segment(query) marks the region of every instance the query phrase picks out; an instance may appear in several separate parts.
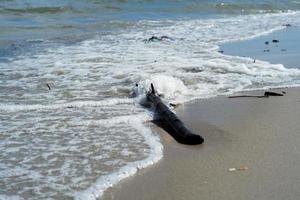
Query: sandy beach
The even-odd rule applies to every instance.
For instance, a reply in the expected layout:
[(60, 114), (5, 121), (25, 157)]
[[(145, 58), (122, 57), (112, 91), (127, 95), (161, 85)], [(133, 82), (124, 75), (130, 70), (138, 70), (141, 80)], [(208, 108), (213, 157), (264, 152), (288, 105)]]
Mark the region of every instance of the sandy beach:
[[(270, 90), (278, 92), (286, 91), (286, 95), (282, 97), (256, 98), (228, 98), (228, 96), (220, 96), (213, 98), (200, 100), (177, 107), (176, 112), (189, 128), (205, 138), (204, 144), (197, 146), (188, 146), (179, 144), (164, 131), (152, 125), (154, 130), (159, 132), (164, 148), (164, 156), (162, 160), (153, 166), (140, 171), (135, 175), (122, 181), (116, 186), (106, 191), (103, 199), (127, 200), (138, 199), (148, 200), (157, 199), (177, 199), (194, 200), (198, 199), (211, 200), (227, 199), (246, 200), (262, 199), (266, 200), (297, 199), (300, 195), (300, 176), (299, 172), (300, 160), (300, 126), (299, 122), (300, 116), (300, 100), (299, 96), (300, 88), (282, 88)], [(299, 28), (295, 27), (272, 33), (272, 34), (251, 40), (226, 44), (220, 47), (230, 54), (264, 59), (270, 62), (283, 64), (289, 67), (293, 67), (297, 60), (294, 44), (300, 41), (295, 39), (295, 34), (299, 33)], [(266, 46), (263, 42), (275, 38), (281, 39), (279, 44), (269, 44), (270, 52), (262, 52)], [(236, 95), (262, 95), (265, 90), (233, 94)], [(277, 50), (283, 48), (288, 51)]]
[[(259, 200), (300, 199), (300, 174), (299, 115), (300, 67), (299, 63), (300, 41), (300, 2), (294, 0), (278, 1), (260, 0), (248, 1), (230, 0), (218, 1), (202, 0), (172, 1), (168, 0), (154, 1), (145, 0), (129, 1), (10, 0), (0, 2), (0, 186), (0, 200), (46, 199), (105, 200), (199, 200)], [(228, 95), (261, 95), (268, 89), (287, 93), (283, 96), (264, 98), (228, 98)], [(178, 142), (173, 138), (175, 126), (187, 137), (176, 137)], [(203, 140), (200, 136), (191, 135), (187, 128), (205, 139), (203, 144), (191, 146), (183, 144), (201, 144)], [(186, 125), (185, 129), (182, 124), (168, 109), (167, 105)], [(157, 126), (163, 124), (168, 126), (169, 134)], [(157, 124), (152, 123), (154, 119), (160, 119)]]
[[(300, 88), (282, 88), (274, 91), (287, 91), (286, 95), (282, 97), (256, 98), (236, 98), (232, 99), (225, 96), (198, 101), (181, 107), (176, 111), (188, 127), (205, 138), (205, 144), (197, 146), (187, 146), (178, 144), (164, 131), (160, 130), (161, 137), (164, 147), (164, 157), (158, 164), (141, 171), (136, 175), (123, 181), (114, 188), (108, 190), (103, 199), (205, 199), (209, 200), (220, 199), (297, 199), (300, 194), (299, 188), (300, 182), (299, 166), (300, 162), (300, 138), (299, 133), (300, 127), (299, 120), (300, 116), (299, 107), (300, 101), (299, 96)], [(256, 91), (246, 94), (260, 95), (264, 91)], [(238, 171), (230, 171), (235, 167)]]

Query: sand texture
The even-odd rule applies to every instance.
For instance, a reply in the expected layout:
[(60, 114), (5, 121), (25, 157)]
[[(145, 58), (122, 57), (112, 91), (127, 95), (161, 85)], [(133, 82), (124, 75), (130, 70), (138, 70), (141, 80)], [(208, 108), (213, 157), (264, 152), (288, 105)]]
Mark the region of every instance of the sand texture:
[[(150, 200), (157, 199), (177, 199), (194, 200), (198, 199), (207, 200), (234, 199), (253, 200), (262, 199), (267, 200), (298, 199), (300, 195), (300, 115), (300, 88), (284, 88), (276, 91), (287, 91), (286, 95), (282, 97), (256, 98), (236, 98), (220, 97), (202, 100), (182, 106), (177, 109), (178, 114), (188, 127), (205, 138), (205, 144), (197, 146), (189, 146), (178, 144), (166, 133), (159, 129), (164, 147), (164, 157), (160, 162), (152, 167), (142, 170), (138, 174), (123, 181), (115, 187), (108, 190), (103, 199), (131, 200), (136, 199)], [(246, 94), (261, 95), (264, 91), (246, 92)]]

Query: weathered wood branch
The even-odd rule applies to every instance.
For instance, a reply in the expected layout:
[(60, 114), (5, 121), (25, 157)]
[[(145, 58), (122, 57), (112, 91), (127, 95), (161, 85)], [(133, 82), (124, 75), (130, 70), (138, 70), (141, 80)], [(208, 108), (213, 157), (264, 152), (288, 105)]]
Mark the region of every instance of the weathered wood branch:
[(151, 103), (150, 104), (155, 114), (155, 119), (153, 122), (162, 128), (167, 132), (178, 142), (184, 144), (195, 145), (200, 144), (204, 142), (204, 139), (199, 135), (193, 133), (188, 129), (187, 129), (182, 121), (171, 111), (169, 109), (162, 101), (159, 96), (156, 95), (155, 92), (153, 84), (151, 84), (151, 91), (147, 93), (146, 98), (147, 104)]

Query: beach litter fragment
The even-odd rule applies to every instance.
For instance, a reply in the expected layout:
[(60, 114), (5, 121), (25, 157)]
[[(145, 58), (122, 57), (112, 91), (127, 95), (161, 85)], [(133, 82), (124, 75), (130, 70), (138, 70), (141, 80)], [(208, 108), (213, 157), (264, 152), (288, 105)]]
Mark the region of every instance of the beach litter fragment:
[(50, 91), (51, 89), (50, 84), (48, 83), (46, 83), (46, 87), (47, 86)]
[(176, 108), (180, 105), (182, 104), (180, 103), (169, 103), (169, 106), (175, 108)]
[(291, 24), (287, 23), (288, 24), (283, 24), (283, 26), (289, 27), (293, 26)]
[(153, 36), (148, 39), (145, 39), (142, 41), (147, 42), (157, 42), (167, 40), (174, 40), (170, 37), (166, 36), (156, 37), (158, 36)]
[(247, 166), (240, 166), (242, 167), (234, 168), (229, 168), (228, 171), (230, 172), (241, 171), (245, 171), (249, 169)]

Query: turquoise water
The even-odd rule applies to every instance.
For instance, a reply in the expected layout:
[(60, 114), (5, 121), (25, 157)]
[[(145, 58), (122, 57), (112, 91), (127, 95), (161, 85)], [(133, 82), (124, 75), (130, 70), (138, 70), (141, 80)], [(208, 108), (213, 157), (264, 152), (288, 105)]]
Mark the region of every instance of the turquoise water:
[[(219, 52), (220, 45), (228, 42), (245, 40), (287, 29), (283, 24), (289, 23), (296, 27), (300, 25), (299, 1), (210, 1), (70, 1), (0, 1), (0, 173), (0, 199), (100, 199), (104, 191), (125, 178), (148, 166), (155, 164), (163, 157), (163, 148), (158, 134), (151, 130), (152, 113), (148, 113), (139, 104), (151, 82), (166, 102), (182, 103), (201, 98), (207, 98), (222, 94), (230, 94), (237, 91), (261, 88), (296, 85), (300, 85), (300, 70), (292, 67), (288, 68), (281, 64), (274, 64), (258, 59), (253, 63), (253, 58), (226, 55)], [(153, 36), (167, 36), (171, 38), (155, 42), (144, 41)], [(137, 97), (129, 98), (134, 93)]]

